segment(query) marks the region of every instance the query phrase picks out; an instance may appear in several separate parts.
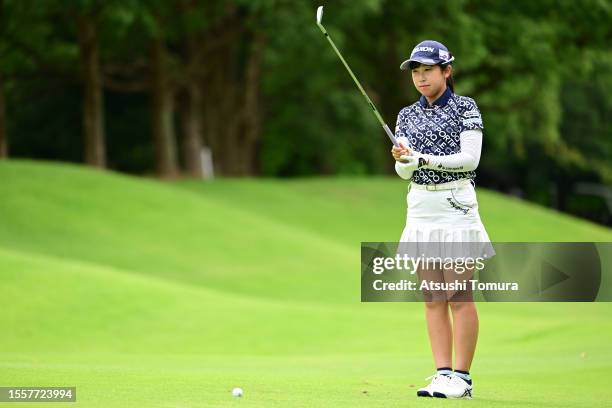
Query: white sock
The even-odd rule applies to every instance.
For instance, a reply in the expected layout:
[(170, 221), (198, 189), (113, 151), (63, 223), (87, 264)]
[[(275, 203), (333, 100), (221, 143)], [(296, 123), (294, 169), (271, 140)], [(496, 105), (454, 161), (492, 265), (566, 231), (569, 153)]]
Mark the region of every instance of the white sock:
[(441, 368), (437, 368), (437, 374), (448, 375), (446, 376), (451, 376), (453, 373), (452, 369), (447, 367), (443, 367)]
[(454, 371), (455, 375), (463, 379), (464, 380), (469, 384), (473, 383), (472, 382), (469, 372), (459, 371)]

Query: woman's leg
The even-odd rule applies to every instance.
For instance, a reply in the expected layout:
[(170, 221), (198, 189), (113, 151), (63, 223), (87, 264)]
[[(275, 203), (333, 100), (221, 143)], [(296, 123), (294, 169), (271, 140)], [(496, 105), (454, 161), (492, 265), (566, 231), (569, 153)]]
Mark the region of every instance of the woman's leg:
[[(425, 312), (431, 348), (436, 368), (440, 368), (445, 367), (452, 368), (452, 347), (453, 337), (447, 298), (445, 290), (438, 290), (428, 289), (423, 291), (423, 295), (425, 307)], [(442, 269), (434, 267), (422, 267), (417, 270), (420, 283), (425, 281), (431, 285), (444, 282), (444, 274)]]
[(455, 354), (455, 370), (469, 371), (472, 362), (476, 347), (479, 325), (476, 307), (474, 301), (460, 301), (454, 302), (449, 302), (453, 317), (453, 331)]
[(452, 330), (448, 308), (448, 303), (445, 301), (431, 301), (425, 303), (426, 318), (427, 322), (429, 337), (436, 368), (447, 367), (452, 368)]

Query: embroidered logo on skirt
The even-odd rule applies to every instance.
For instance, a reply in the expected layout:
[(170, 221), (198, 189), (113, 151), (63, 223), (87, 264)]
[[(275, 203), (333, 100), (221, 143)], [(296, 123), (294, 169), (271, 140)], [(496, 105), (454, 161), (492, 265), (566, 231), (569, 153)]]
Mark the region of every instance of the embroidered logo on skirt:
[(458, 205), (452, 198), (448, 197), (447, 196), (447, 200), (454, 209), (461, 211), (464, 215), (468, 213), (469, 212), (469, 208), (465, 208)]

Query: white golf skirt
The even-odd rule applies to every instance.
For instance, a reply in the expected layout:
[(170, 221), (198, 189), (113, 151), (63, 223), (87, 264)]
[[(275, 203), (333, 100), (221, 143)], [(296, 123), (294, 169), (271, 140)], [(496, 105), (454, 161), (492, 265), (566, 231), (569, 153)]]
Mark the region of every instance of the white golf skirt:
[(406, 224), (399, 241), (408, 244), (402, 247), (407, 250), (428, 256), (477, 257), (491, 258), (495, 254), (488, 235), (479, 215), (477, 198), (474, 186), (469, 182), (453, 189), (436, 191), (410, 188), (407, 195), (407, 215)]

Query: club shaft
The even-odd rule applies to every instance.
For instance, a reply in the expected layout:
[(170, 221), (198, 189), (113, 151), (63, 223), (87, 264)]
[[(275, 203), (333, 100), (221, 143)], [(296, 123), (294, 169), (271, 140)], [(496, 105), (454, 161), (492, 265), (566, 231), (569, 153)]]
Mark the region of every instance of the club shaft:
[(364, 96), (374, 113), (377, 119), (383, 128), (385, 132), (395, 146), (399, 146), (399, 145), (395, 137), (387, 125), (384, 121), (379, 112), (371, 100), (354, 74), (338, 49), (326, 30), (320, 23), (317, 24), (327, 39), (337, 55), (349, 73), (351, 77), (363, 96)]

